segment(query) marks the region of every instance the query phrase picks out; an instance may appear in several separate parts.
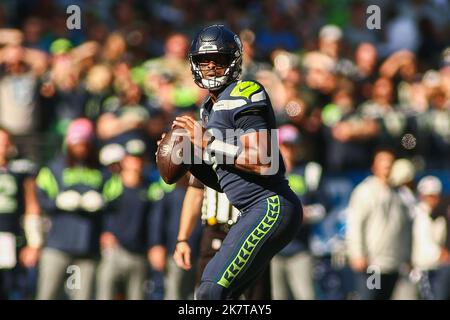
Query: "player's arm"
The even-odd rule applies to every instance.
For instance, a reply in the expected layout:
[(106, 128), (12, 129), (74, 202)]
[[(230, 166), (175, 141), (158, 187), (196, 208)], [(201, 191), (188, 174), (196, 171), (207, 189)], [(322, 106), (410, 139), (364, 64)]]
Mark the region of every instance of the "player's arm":
[(174, 255), (174, 259), (177, 265), (181, 268), (188, 270), (191, 268), (191, 250), (187, 240), (191, 235), (195, 227), (201, 213), (201, 209), (203, 198), (203, 191), (205, 187), (194, 178), (190, 180), (190, 184), (186, 192), (181, 213), (179, 230), (177, 238), (178, 241)]
[(47, 56), (45, 52), (35, 49), (25, 48), (24, 51), (24, 62), (29, 66), (36, 76), (40, 76), (44, 74), (44, 73), (47, 69), (48, 65), (48, 61)]
[(23, 188), (24, 186), (24, 198), (25, 210), (23, 226), (27, 242), (27, 246), (21, 250), (20, 255), (21, 263), (26, 267), (30, 268), (35, 266), (38, 260), (40, 249), (43, 245), (43, 241), (42, 227), (39, 204), (36, 193), (36, 185), (34, 177), (27, 177), (24, 181)]
[(236, 168), (249, 173), (260, 175), (269, 176), (272, 167), (271, 146), (271, 139), (269, 131), (264, 130), (262, 131), (258, 131), (245, 134), (239, 137), (242, 150), (238, 152), (234, 165)]
[(40, 231), (40, 208), (36, 193), (36, 183), (34, 177), (29, 177), (24, 180), (24, 195), (25, 205), (24, 226), (28, 245), (37, 248), (41, 247), (43, 241), (41, 232)]
[(186, 129), (189, 133), (191, 142), (197, 147), (214, 157), (218, 163), (232, 165), (238, 169), (250, 173), (261, 175), (269, 175), (274, 159), (271, 153), (271, 134), (268, 129), (268, 125), (263, 114), (259, 114), (259, 110), (255, 108), (252, 114), (238, 115), (235, 122), (237, 129), (244, 133), (239, 135), (239, 141), (238, 145), (228, 144), (221, 139), (217, 139), (213, 136), (204, 134), (204, 130), (198, 122), (191, 117), (187, 116), (177, 117), (174, 122), (174, 126), (178, 126)]
[(192, 164), (189, 169), (189, 172), (200, 182), (204, 185), (205, 185), (221, 193), (223, 192), (219, 184), (217, 175), (212, 166), (207, 164), (204, 162), (200, 163), (202, 164)]
[[(197, 142), (200, 147), (196, 146), (194, 149), (194, 158), (188, 169), (191, 174), (198, 180), (198, 183), (202, 184), (222, 193), (223, 191), (220, 187), (217, 174), (211, 165), (207, 164), (202, 158), (203, 150), (201, 138), (204, 132), (203, 127), (191, 117), (188, 117), (190, 123), (193, 123), (190, 127), (192, 133), (190, 137), (191, 143), (200, 136), (200, 140)], [(165, 133), (163, 133), (161, 137), (157, 142), (158, 146), (165, 137)], [(173, 129), (177, 125), (175, 120), (171, 128)], [(185, 119), (182, 126), (188, 126)], [(206, 140), (205, 145), (206, 147)]]

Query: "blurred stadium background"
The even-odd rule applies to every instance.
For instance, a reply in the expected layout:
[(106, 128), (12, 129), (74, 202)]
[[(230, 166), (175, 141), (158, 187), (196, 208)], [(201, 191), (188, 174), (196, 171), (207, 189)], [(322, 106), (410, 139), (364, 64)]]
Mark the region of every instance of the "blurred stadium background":
[[(182, 203), (183, 191), (169, 197), (175, 188), (161, 184), (154, 161), (157, 139), (169, 128), (173, 118), (182, 113), (197, 114), (199, 105), (207, 93), (193, 83), (187, 56), (190, 40), (201, 27), (215, 23), (223, 23), (240, 35), (244, 46), (243, 78), (260, 81), (268, 91), (280, 125), (289, 124), (294, 127), (296, 160), (299, 165), (310, 163), (319, 164), (321, 175), (320, 192), (325, 214), (309, 225), (307, 247), (302, 249), (312, 258), (312, 268), (297, 273), (309, 272), (314, 288), (313, 299), (353, 299), (358, 296), (354, 270), (350, 267), (345, 242), (349, 200), (355, 187), (371, 174), (372, 156), (378, 147), (390, 147), (402, 161), (392, 167), (390, 182), (395, 193), (403, 186), (409, 187), (411, 226), (414, 222), (416, 206), (425, 201), (422, 196), (432, 194), (440, 199), (430, 224), (445, 216), (450, 192), (450, 3), (445, 0), (356, 1), (300, 0), (231, 1), (173, 0), (164, 1), (124, 0), (79, 0), (1, 0), (0, 8), (0, 126), (10, 133), (15, 146), (12, 155), (15, 159), (27, 159), (36, 173), (54, 158), (65, 154), (67, 129), (72, 120), (82, 117), (90, 119), (95, 125), (95, 143), (104, 171), (122, 158), (121, 149), (106, 148), (112, 144), (130, 148), (129, 141), (145, 141), (145, 166), (143, 174), (152, 191), (151, 206), (166, 197)], [(449, 287), (448, 254), (450, 240), (441, 241), (442, 254), (423, 269), (409, 259), (400, 271), (393, 298), (402, 299), (428, 298), (430, 293), (424, 293), (426, 271), (444, 269), (442, 281)], [(40, 264), (23, 266), (19, 258), (16, 265), (0, 269), (0, 296), (4, 299), (35, 299)], [(147, 299), (163, 299), (165, 286), (171, 280), (164, 277), (165, 259), (172, 260), (169, 243), (177, 237), (173, 228), (167, 227), (167, 234), (151, 237), (149, 245), (168, 250), (154, 253), (153, 265), (147, 262), (146, 278), (141, 285)], [(81, 8), (81, 30), (68, 30), (66, 8), (74, 3)], [(380, 6), (381, 28), (372, 30), (367, 27), (368, 5)], [(424, 191), (416, 190), (417, 183), (423, 176), (435, 176), (443, 187), (426, 181)], [(126, 288), (122, 288), (113, 298), (125, 299)], [(13, 212), (4, 209), (0, 220)], [(97, 263), (101, 260), (99, 251), (92, 259)], [(410, 241), (431, 241), (414, 239), (415, 233), (411, 232)], [(94, 285), (91, 299), (96, 298)], [(291, 292), (289, 298), (300, 298)]]

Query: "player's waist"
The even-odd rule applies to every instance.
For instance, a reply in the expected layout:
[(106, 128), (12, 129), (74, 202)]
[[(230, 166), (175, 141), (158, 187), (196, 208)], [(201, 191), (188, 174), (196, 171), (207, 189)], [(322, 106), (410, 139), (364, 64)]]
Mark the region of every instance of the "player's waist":
[(277, 175), (269, 177), (261, 177), (253, 180), (248, 180), (233, 174), (228, 174), (226, 178), (220, 180), (221, 187), (231, 203), (235, 207), (241, 211), (246, 209), (256, 204), (261, 201), (263, 201), (269, 197), (278, 194), (284, 194), (290, 190), (287, 180), (283, 177)]
[(225, 232), (228, 232), (231, 227), (236, 223), (236, 221), (230, 218), (229, 220), (225, 221), (218, 220), (216, 217), (207, 217), (209, 218), (202, 219), (202, 222), (206, 227)]

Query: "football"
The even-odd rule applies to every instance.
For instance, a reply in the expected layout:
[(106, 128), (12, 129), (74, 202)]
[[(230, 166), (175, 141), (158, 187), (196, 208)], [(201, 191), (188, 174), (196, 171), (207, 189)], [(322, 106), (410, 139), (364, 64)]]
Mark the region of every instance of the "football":
[(180, 178), (184, 176), (189, 169), (190, 165), (183, 162), (183, 152), (187, 148), (191, 148), (191, 142), (184, 135), (185, 129), (175, 128), (165, 134), (165, 135), (158, 146), (156, 154), (156, 163), (161, 176), (166, 183), (171, 184), (177, 182)]

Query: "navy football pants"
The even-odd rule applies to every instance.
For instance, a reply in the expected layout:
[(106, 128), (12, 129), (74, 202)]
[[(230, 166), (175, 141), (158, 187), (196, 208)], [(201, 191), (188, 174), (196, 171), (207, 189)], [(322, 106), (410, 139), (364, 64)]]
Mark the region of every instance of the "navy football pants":
[(297, 197), (291, 191), (286, 193), (286, 196), (276, 195), (263, 200), (242, 212), (241, 217), (230, 230), (218, 252), (207, 265), (201, 279), (201, 283), (196, 292), (196, 299), (201, 300), (237, 299), (260, 275), (268, 265), (273, 256), (291, 241), (297, 232), (302, 220), (302, 207)]

